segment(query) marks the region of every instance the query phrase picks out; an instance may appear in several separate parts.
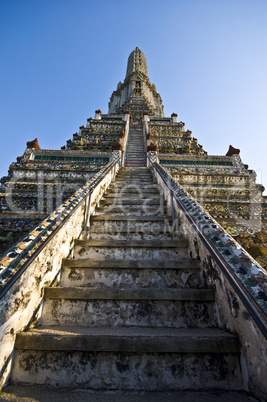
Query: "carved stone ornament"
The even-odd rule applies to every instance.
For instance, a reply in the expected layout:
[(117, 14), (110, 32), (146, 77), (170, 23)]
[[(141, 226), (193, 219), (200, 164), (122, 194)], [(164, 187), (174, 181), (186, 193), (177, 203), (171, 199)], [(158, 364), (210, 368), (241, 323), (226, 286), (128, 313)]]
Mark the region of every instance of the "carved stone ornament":
[(227, 152), (226, 156), (239, 155), (240, 153), (240, 149), (237, 149), (230, 145), (229, 148), (228, 152)]
[(112, 151), (117, 151), (115, 150), (119, 151), (122, 151), (122, 147), (119, 141), (118, 141), (113, 145), (112, 146)]
[(147, 152), (154, 151), (154, 152), (158, 152), (158, 146), (156, 145), (152, 142), (151, 143), (147, 148)]
[(27, 148), (41, 149), (41, 148), (38, 143), (38, 139), (36, 138), (32, 141), (27, 142)]

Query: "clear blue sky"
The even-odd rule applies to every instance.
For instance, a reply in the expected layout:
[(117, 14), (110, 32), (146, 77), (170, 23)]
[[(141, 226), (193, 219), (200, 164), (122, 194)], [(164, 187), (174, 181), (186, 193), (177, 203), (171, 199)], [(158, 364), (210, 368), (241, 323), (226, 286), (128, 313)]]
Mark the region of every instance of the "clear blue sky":
[(128, 56), (137, 45), (146, 55), (150, 80), (154, 82), (163, 100), (166, 117), (175, 111), (209, 154), (225, 155), (230, 144), (241, 149), (241, 159), (252, 169), (257, 170), (258, 182), (267, 186), (267, 160), (266, 156), (267, 126), (267, 0), (261, 0), (160, 0), (111, 1), (71, 0), (0, 0), (0, 134), (1, 138), (0, 159), (0, 177), (6, 175), (10, 163), (24, 153), (26, 142), (37, 137), (42, 149), (60, 149), (72, 135), (99, 108), (106, 114), (109, 99), (118, 82), (124, 80)]

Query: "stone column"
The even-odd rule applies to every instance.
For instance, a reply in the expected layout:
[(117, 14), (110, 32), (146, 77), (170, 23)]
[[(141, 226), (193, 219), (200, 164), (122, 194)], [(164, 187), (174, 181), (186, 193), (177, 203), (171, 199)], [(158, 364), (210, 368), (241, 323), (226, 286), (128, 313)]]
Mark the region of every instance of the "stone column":
[(95, 113), (95, 119), (97, 120), (101, 120), (102, 116), (102, 114), (101, 110), (96, 110)]
[(149, 122), (150, 121), (149, 117), (149, 113), (148, 112), (144, 112), (143, 115), (143, 119), (145, 122)]
[(178, 121), (178, 115), (176, 113), (172, 113), (171, 118), (172, 116), (172, 121), (173, 123), (177, 123)]
[(124, 116), (123, 120), (125, 121), (129, 121), (130, 119), (130, 112), (128, 111), (124, 111)]

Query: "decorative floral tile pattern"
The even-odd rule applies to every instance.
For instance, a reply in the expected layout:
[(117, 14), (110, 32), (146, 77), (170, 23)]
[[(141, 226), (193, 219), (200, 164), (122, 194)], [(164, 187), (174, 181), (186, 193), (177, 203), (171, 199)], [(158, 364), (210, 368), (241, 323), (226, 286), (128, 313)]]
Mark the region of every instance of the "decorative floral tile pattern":
[(223, 228), (183, 187), (179, 185), (161, 165), (154, 163), (156, 168), (164, 178), (174, 193), (177, 198), (185, 208), (188, 213), (193, 219), (199, 229), (207, 238), (226, 262), (231, 269), (233, 275), (238, 278), (239, 283), (243, 285), (250, 295), (262, 309), (267, 314), (267, 272), (252, 258), (250, 254), (245, 251)]
[(103, 175), (104, 178), (105, 174), (114, 163), (114, 161), (111, 161), (97, 173), (83, 186), (72, 196), (36, 227), (26, 236), (9, 252), (0, 260), (0, 290), (8, 281), (37, 249), (40, 247), (47, 238), (52, 233), (76, 206), (87, 196), (90, 191)]

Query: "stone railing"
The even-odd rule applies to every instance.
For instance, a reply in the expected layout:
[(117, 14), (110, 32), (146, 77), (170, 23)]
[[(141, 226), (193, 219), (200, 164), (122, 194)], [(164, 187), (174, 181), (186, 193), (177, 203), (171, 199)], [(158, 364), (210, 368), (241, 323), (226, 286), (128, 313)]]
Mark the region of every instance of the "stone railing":
[(7, 380), (11, 367), (16, 333), (24, 330), (31, 325), (33, 319), (38, 321), (38, 311), (42, 308), (43, 298), (43, 288), (57, 282), (60, 272), (62, 259), (68, 257), (71, 253), (75, 239), (80, 237), (84, 229), (88, 227), (89, 218), (108, 187), (114, 179), (120, 164), (119, 153), (115, 151), (113, 159), (72, 196), (39, 225), (18, 243), (0, 261), (0, 379), (0, 388)]
[(121, 139), (120, 142), (122, 146), (122, 156), (121, 165), (124, 166), (124, 163), (127, 150), (128, 139), (129, 135), (130, 123), (130, 114), (126, 114), (124, 115), (125, 123), (125, 134), (124, 138)]
[(189, 253), (191, 257), (200, 260), (202, 286), (216, 288), (215, 305), (216, 318), (218, 326), (238, 334), (241, 347), (241, 363), (245, 387), (256, 395), (262, 397), (267, 394), (267, 385), (265, 381), (267, 374), (266, 354), (267, 346), (267, 273), (218, 223), (190, 194), (186, 192), (157, 161), (157, 154), (151, 152), (148, 156), (148, 164), (153, 170), (153, 176), (161, 188), (167, 201), (168, 208), (172, 212), (173, 222), (178, 228), (180, 233), (187, 237), (189, 244)]
[(148, 128), (148, 121), (146, 118), (143, 122), (143, 135), (145, 147), (146, 149), (148, 144), (149, 145), (151, 141), (148, 141), (147, 139), (147, 135), (149, 131)]
[(150, 143), (152, 141), (148, 141), (147, 139), (147, 135), (149, 131), (148, 128), (148, 121), (149, 121), (147, 117), (146, 120), (144, 115), (143, 126), (143, 131), (142, 129), (143, 135), (144, 147), (145, 159), (147, 159), (147, 147)]

